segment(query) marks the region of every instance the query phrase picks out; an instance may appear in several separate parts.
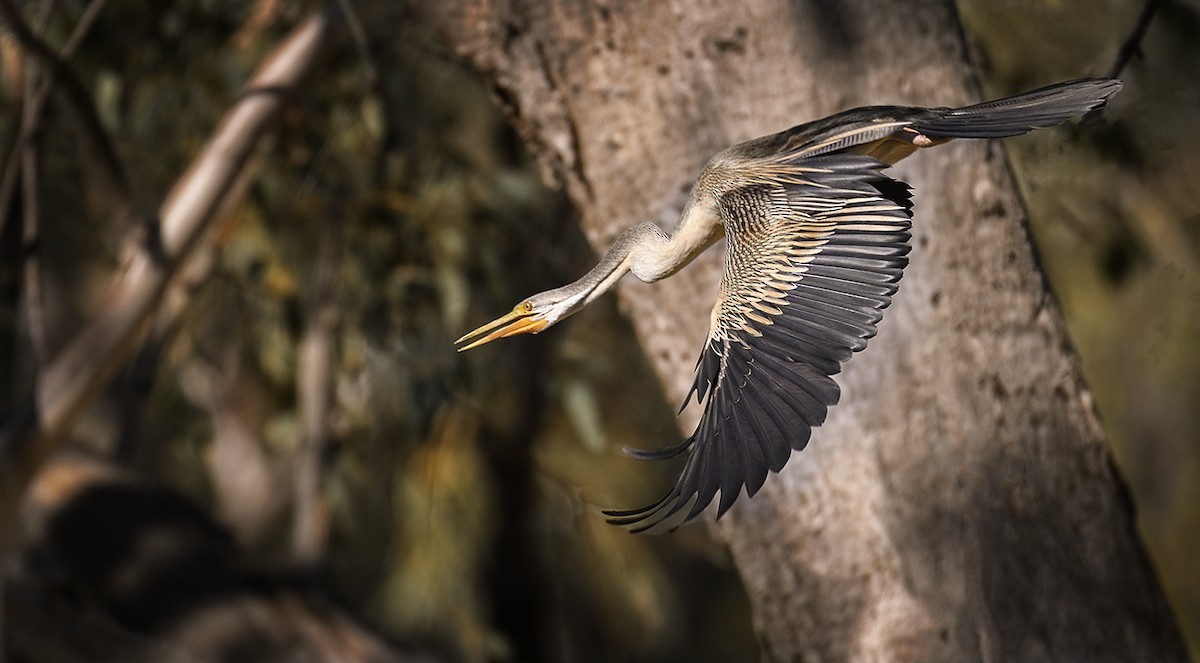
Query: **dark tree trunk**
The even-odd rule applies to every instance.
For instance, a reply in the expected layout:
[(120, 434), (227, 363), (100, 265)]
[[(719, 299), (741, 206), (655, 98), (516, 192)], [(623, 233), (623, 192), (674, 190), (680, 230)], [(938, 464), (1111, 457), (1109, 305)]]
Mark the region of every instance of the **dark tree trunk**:
[[(851, 361), (841, 377), (842, 400), (805, 450), (752, 501), (743, 499), (715, 529), (728, 543), (747, 587), (765, 650), (778, 660), (1185, 660), (1181, 639), (1135, 530), (1133, 507), (1115, 470), (1057, 308), (1049, 296), (1026, 232), (1023, 208), (999, 145), (962, 141), (914, 157), (896, 171), (917, 189), (912, 263), (871, 347)], [(598, 251), (633, 222), (670, 219), (707, 157), (729, 144), (854, 106), (875, 103), (950, 105), (974, 101), (978, 95), (953, 3), (943, 0), (901, 3), (758, 0), (734, 3), (700, 0), (670, 2), (453, 0), (427, 4), (423, 19), (435, 25), (463, 58), (489, 78), (550, 177), (562, 183), (580, 211), (585, 234)], [(683, 400), (706, 328), (722, 257), (717, 249), (674, 278), (659, 284), (624, 283), (620, 298), (671, 398)]]

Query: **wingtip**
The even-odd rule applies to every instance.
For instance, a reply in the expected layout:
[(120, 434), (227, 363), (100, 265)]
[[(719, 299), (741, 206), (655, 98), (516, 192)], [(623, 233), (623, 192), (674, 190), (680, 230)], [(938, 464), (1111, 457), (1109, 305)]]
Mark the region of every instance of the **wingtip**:
[(622, 451), (625, 456), (639, 460), (666, 460), (678, 456), (687, 450), (691, 445), (695, 438), (688, 438), (681, 443), (667, 448), (656, 450), (649, 450), (632, 447), (623, 447)]
[(1106, 78), (1093, 79), (1097, 82), (1097, 87), (1101, 94), (1101, 98), (1102, 102), (1106, 102), (1123, 88), (1124, 84), (1122, 80), (1115, 78)]

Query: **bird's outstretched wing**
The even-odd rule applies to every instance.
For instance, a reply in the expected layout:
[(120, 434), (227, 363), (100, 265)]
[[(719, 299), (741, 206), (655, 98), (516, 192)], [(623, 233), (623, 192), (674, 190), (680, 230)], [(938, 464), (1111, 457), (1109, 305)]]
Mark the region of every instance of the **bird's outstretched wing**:
[(663, 459), (691, 450), (675, 487), (660, 501), (637, 510), (607, 511), (610, 521), (642, 532), (664, 522), (671, 527), (696, 517), (721, 492), (718, 517), (732, 505), (743, 488), (753, 497), (770, 472), (779, 472), (793, 451), (805, 447), (813, 427), (823, 423), (828, 407), (837, 402), (841, 390), (831, 377), (854, 352), (865, 348), (893, 294), (907, 261), (911, 206), (908, 185), (880, 173), (888, 164), (866, 155), (838, 152), (810, 158), (780, 160), (756, 172), (770, 174), (719, 196), (721, 217), (728, 230), (725, 268), (709, 336), (699, 361), (693, 392), (705, 411), (695, 432), (680, 445), (660, 451), (630, 451), (636, 458)]
[(840, 393), (832, 377), (853, 352), (864, 349), (893, 294), (907, 260), (911, 207), (908, 186), (879, 172), (917, 150), (957, 138), (991, 138), (1016, 135), (1061, 123), (1073, 116), (1103, 107), (1122, 84), (1114, 79), (1084, 79), (1052, 85), (1015, 96), (959, 108), (877, 106), (853, 109), (737, 145), (716, 156), (705, 170), (694, 195), (716, 197), (728, 244), (724, 275), (710, 334), (700, 359), (693, 392), (705, 410), (696, 431), (680, 445), (660, 451), (633, 451), (635, 458), (660, 459), (691, 451), (676, 485), (662, 500), (641, 509), (606, 512), (611, 522), (643, 531), (661, 524), (670, 528), (696, 516), (721, 492), (718, 517), (732, 505), (743, 488), (753, 497), (770, 471), (781, 470), (793, 449), (801, 449)]

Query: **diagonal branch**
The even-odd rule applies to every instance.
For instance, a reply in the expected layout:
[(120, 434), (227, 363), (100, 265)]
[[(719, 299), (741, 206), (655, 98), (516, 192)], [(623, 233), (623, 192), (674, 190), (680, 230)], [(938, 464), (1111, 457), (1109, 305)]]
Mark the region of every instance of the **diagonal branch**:
[[(136, 346), (138, 336), (159, 307), (172, 276), (198, 244), (255, 147), (285, 105), (287, 94), (295, 92), (339, 29), (341, 13), (323, 7), (311, 13), (262, 64), (208, 142), (162, 204), (154, 234), (142, 243), (110, 288), (105, 307), (65, 347), (40, 376), (36, 395), (18, 410), (0, 439), (0, 569), (5, 568), (12, 543), (18, 503), (29, 481), (61, 439), (70, 430), (80, 412), (96, 397)], [(9, 0), (0, 0), (6, 20), (12, 7)]]
[(148, 238), (113, 288), (103, 313), (64, 349), (49, 367), (39, 385), (39, 399), (45, 436), (56, 437), (73, 422), (74, 415), (109, 377), (130, 350), (138, 331), (154, 312), (171, 275), (212, 220), (226, 190), (232, 185), (258, 140), (284, 105), (286, 94), (295, 90), (316, 59), (333, 28), (334, 12), (318, 11), (305, 20), (261, 67), (231, 111), (226, 115), (214, 136), (167, 197), (159, 212), (158, 235)]
[[(1143, 53), (1141, 46), (1142, 41), (1149, 27), (1161, 4), (1161, 0), (1145, 0), (1133, 29), (1122, 45), (1113, 63), (1105, 75), (1110, 78), (1118, 78), (1125, 68), (1134, 57), (1141, 57)], [(1085, 125), (1096, 123), (1103, 116), (1104, 108), (1089, 111), (1080, 122)]]
[(27, 26), (10, 0), (0, 0), (0, 16), (14, 38), (28, 54), (38, 60), (45, 69), (50, 79), (60, 82), (67, 99), (77, 114), (87, 136), (100, 159), (106, 177), (113, 192), (119, 199), (123, 212), (127, 214), (132, 211), (132, 198), (124, 170), (117, 156), (116, 151), (85, 87), (66, 62), (61, 58)]
[(1135, 27), (1122, 45), (1112, 66), (1106, 75), (1110, 78), (1117, 78), (1132, 59), (1136, 56), (1142, 56), (1141, 43), (1155, 14), (1161, 4), (1161, 0), (1146, 0), (1136, 22)]
[(68, 60), (73, 56), (107, 4), (108, 0), (91, 0), (82, 13), (72, 33), (61, 50), (60, 55), (61, 59)]
[[(20, 155), (37, 134), (43, 115), (43, 110), (55, 87), (56, 82), (53, 77), (46, 77), (33, 95), (24, 100), (25, 108), (22, 117), (22, 122), (9, 153), (9, 157), (0, 180), (0, 228), (5, 224), (7, 217), (4, 211), (9, 209), (9, 204), (14, 194), (20, 169)], [(71, 35), (59, 54), (59, 59), (65, 62), (72, 58), (80, 45), (93, 26), (108, 0), (92, 0), (84, 10)], [(132, 201), (126, 199), (117, 201), (123, 214), (132, 209)]]
[[(39, 179), (40, 159), (37, 141), (25, 138), (37, 136), (33, 128), (38, 121), (42, 106), (37, 99), (39, 66), (35, 58), (23, 58), (26, 70), (18, 147), (12, 155), (13, 172), (20, 171), (22, 188), (21, 201), (23, 206), (22, 245), (27, 250), (38, 242), (40, 231)], [(41, 262), (36, 251), (25, 253), (22, 282), (25, 317), (27, 321), (28, 337), (36, 365), (39, 369), (47, 358), (44, 310), (41, 299)], [(39, 31), (44, 32), (56, 4), (52, 0), (43, 3), (35, 22)], [(8, 197), (0, 197), (0, 204), (7, 206)]]

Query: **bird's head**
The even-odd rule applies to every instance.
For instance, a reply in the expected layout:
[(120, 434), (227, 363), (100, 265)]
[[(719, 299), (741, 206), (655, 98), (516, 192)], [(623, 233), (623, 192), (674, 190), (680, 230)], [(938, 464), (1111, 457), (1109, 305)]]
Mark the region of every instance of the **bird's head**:
[(569, 292), (567, 288), (559, 288), (531, 296), (519, 303), (507, 314), (472, 331), (456, 341), (460, 352), (474, 348), (497, 339), (528, 333), (536, 334), (558, 322), (581, 308), (585, 293)]

